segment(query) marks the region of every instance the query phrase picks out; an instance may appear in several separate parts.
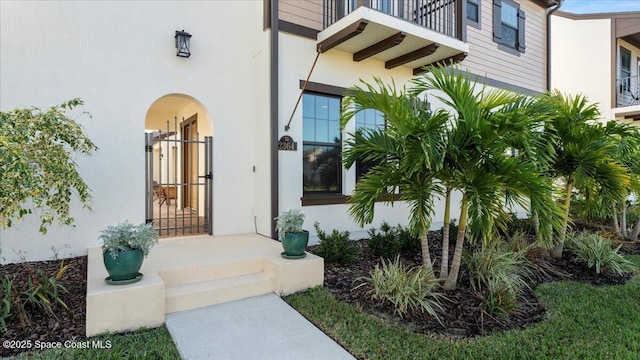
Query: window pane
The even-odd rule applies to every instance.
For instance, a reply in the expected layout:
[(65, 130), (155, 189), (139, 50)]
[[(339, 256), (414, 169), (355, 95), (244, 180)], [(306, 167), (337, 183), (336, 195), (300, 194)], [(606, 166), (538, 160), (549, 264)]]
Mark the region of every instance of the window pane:
[(473, 3), (471, 2), (473, 1), (468, 0), (467, 5), (467, 18), (475, 22), (478, 22), (478, 5)]
[(384, 118), (382, 113), (376, 110), (372, 109), (367, 109), (362, 111), (361, 111), (356, 114), (356, 130), (364, 128), (371, 129), (384, 127)]
[(330, 123), (326, 120), (322, 120), (316, 119), (315, 124), (316, 131), (315, 136), (315, 140), (313, 141), (320, 142), (330, 142), (329, 137), (329, 126), (327, 125)]
[(303, 141), (315, 141), (315, 122), (313, 117), (304, 117), (303, 120)]
[(518, 27), (518, 23), (517, 8), (510, 5), (504, 2), (502, 3), (501, 20), (503, 24), (505, 24), (509, 25), (513, 28), (517, 29)]
[(631, 62), (631, 54), (627, 49), (621, 48), (621, 70), (625, 73), (630, 74)]
[(515, 48), (517, 45), (517, 30), (513, 28), (504, 24), (502, 24), (502, 43), (505, 45)]
[(303, 156), (303, 180), (304, 192), (336, 192), (340, 191), (339, 185), (339, 174), (341, 167), (339, 155), (340, 153), (340, 147), (334, 146), (326, 146), (304, 145)]
[(328, 119), (329, 110), (328, 107), (329, 102), (327, 97), (315, 96), (316, 116), (317, 119)]
[(310, 94), (303, 94), (303, 104), (302, 102), (303, 117), (314, 117), (315, 111), (315, 96)]
[(328, 103), (328, 119), (331, 120), (335, 121), (339, 121), (340, 111), (340, 99), (336, 98), (329, 98), (327, 99)]
[(329, 121), (328, 124), (328, 142), (339, 144), (341, 143), (341, 134), (339, 125), (338, 121)]
[[(384, 117), (382, 113), (376, 110), (372, 109), (367, 109), (356, 114), (356, 130), (373, 129), (384, 129), (385, 124)], [(377, 163), (370, 161), (364, 161), (361, 159), (356, 160), (356, 181), (359, 181), (363, 175), (367, 173)]]

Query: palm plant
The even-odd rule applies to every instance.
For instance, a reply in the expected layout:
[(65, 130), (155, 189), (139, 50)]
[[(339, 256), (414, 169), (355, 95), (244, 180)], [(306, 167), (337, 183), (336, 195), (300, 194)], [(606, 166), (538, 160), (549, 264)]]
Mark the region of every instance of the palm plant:
[[(423, 261), (427, 269), (432, 269), (427, 237), (433, 211), (434, 196), (444, 195), (446, 209), (450, 209), (452, 191), (456, 190), (462, 193), (456, 248), (450, 271), (448, 267), (448, 236), (443, 236), (443, 262), (440, 278), (446, 277), (445, 288), (452, 289), (456, 287), (467, 224), (471, 240), (491, 241), (496, 226), (503, 226), (509, 217), (505, 209), (515, 204), (529, 205), (539, 213), (541, 221), (552, 224), (559, 209), (551, 199), (551, 185), (542, 175), (538, 163), (549, 163), (553, 148), (545, 146), (544, 137), (536, 131), (545, 125), (544, 104), (529, 100), (519, 95), (499, 90), (492, 91), (478, 90), (470, 79), (449, 69), (431, 68), (430, 75), (414, 80), (414, 86), (407, 91), (398, 91), (376, 79), (375, 85), (364, 83), (365, 87), (353, 87), (343, 103), (341, 122), (343, 128), (356, 113), (365, 109), (375, 109), (383, 114), (387, 122), (386, 128), (356, 132), (348, 142), (342, 156), (347, 169), (360, 159), (377, 163), (358, 183), (350, 200), (349, 214), (361, 225), (372, 221), (375, 201), (383, 195), (399, 190), (400, 199), (408, 202), (410, 209), (409, 227), (414, 233), (420, 235)], [(426, 90), (440, 90), (437, 98), (453, 109), (452, 113), (441, 110), (433, 112), (419, 98)], [(519, 156), (506, 156), (509, 149), (519, 149)], [(545, 226), (544, 236), (551, 238), (551, 227)], [(446, 210), (444, 224), (448, 224), (450, 214)]]
[(636, 201), (633, 203), (627, 201), (627, 195), (623, 200), (611, 199), (604, 199), (598, 208), (610, 209), (615, 229), (619, 236), (632, 241), (636, 241), (640, 232), (640, 215), (635, 221), (630, 232), (627, 225), (627, 213), (632, 205), (638, 205), (637, 199), (640, 194), (640, 129), (631, 125), (612, 121), (607, 123), (605, 128), (605, 132), (612, 140), (616, 144), (614, 157), (620, 164), (624, 166), (630, 176), (630, 180), (629, 195), (635, 195)]
[(572, 96), (555, 91), (546, 96), (542, 101), (547, 103), (552, 107), (554, 112), (551, 121), (551, 130), (554, 134), (554, 147), (556, 151), (556, 158), (551, 164), (551, 174), (564, 182), (564, 214), (558, 243), (551, 251), (552, 256), (558, 258), (562, 256), (563, 246), (570, 218), (571, 193), (575, 190), (581, 192), (590, 201), (599, 196), (609, 199), (623, 199), (630, 184), (630, 179), (625, 168), (613, 159), (616, 145), (607, 134), (603, 126), (595, 123), (599, 118), (600, 114), (596, 105), (587, 103), (587, 98), (581, 95)]
[(387, 200), (392, 202), (394, 197), (387, 195), (398, 193), (400, 200), (408, 202), (410, 210), (409, 228), (413, 235), (420, 237), (422, 256), (424, 265), (429, 271), (433, 271), (427, 236), (433, 215), (434, 195), (442, 192), (434, 176), (442, 166), (443, 153), (445, 149), (445, 127), (449, 116), (442, 111), (430, 112), (427, 104), (404, 91), (397, 91), (394, 85), (388, 86), (376, 78), (375, 85), (364, 83), (365, 87), (355, 86), (344, 100), (341, 118), (342, 129), (356, 113), (365, 109), (374, 109), (379, 111), (385, 116), (386, 124), (385, 129), (374, 129), (355, 132), (346, 144), (343, 154), (343, 162), (348, 169), (359, 159), (376, 164), (362, 178), (356, 185), (354, 192), (350, 199), (349, 215), (362, 226), (373, 221), (375, 202), (381, 197), (388, 196)]
[[(447, 274), (448, 251), (448, 237), (443, 235), (443, 257), (440, 277), (447, 277), (444, 286), (448, 290), (456, 287), (466, 232), (471, 240), (488, 242), (495, 237), (491, 236), (496, 227), (503, 227), (508, 218), (505, 208), (517, 204), (524, 206), (530, 205), (538, 214), (541, 222), (555, 226), (544, 226), (542, 234), (545, 239), (551, 238), (552, 227), (558, 227), (557, 217), (560, 211), (551, 199), (552, 187), (542, 174), (540, 164), (548, 164), (552, 160), (553, 149), (538, 130), (544, 127), (547, 113), (545, 104), (528, 99), (521, 95), (501, 90), (477, 89), (475, 83), (467, 76), (449, 69), (431, 68), (428, 75), (414, 79), (411, 93), (415, 96), (425, 91), (433, 90), (437, 91), (434, 96), (453, 110), (447, 129), (447, 145), (442, 166), (435, 176), (443, 183), (445, 198), (445, 225), (448, 221), (452, 189), (462, 193), (456, 246), (450, 270)], [(518, 156), (506, 155), (510, 150), (518, 150)]]

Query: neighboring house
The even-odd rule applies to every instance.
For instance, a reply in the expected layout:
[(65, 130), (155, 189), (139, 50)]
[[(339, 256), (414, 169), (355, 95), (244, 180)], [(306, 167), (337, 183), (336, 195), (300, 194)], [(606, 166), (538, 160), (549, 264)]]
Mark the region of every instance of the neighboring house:
[[(126, 219), (137, 222), (152, 221), (167, 234), (205, 232), (216, 235), (253, 232), (274, 237), (273, 219), (280, 211), (300, 207), (307, 217), (306, 229), (318, 220), (322, 229), (350, 230), (356, 238), (365, 232), (348, 218), (346, 200), (368, 164), (345, 170), (338, 158), (345, 138), (358, 127), (384, 126), (384, 119), (374, 112), (364, 112), (341, 133), (337, 123), (343, 92), (363, 79), (370, 82), (375, 76), (402, 88), (426, 65), (454, 62), (489, 86), (536, 94), (547, 90), (547, 13), (558, 4), (550, 0), (301, 0), (253, 1), (73, 2), (60, 1), (42, 2), (0, 1), (0, 109), (50, 105), (81, 96), (94, 119), (81, 123), (100, 149), (92, 158), (78, 157), (79, 166), (94, 195), (92, 213), (75, 207), (76, 228), (68, 229), (52, 227), (44, 240), (31, 219), (0, 233), (4, 261), (15, 261), (20, 250), (29, 260), (53, 257), (52, 247), (64, 255), (86, 253), (86, 247), (97, 245), (98, 230)], [(373, 227), (384, 221), (406, 224), (408, 208), (398, 201), (394, 206), (378, 204)], [(183, 30), (191, 35), (189, 58), (176, 56), (174, 35)], [(433, 97), (428, 99), (433, 109), (441, 106)], [(443, 218), (439, 207), (435, 219)]]
[(587, 96), (591, 102), (598, 102), (603, 120), (616, 120), (640, 125), (640, 12), (588, 14), (575, 14), (558, 11), (551, 18), (552, 33), (551, 60), (552, 87), (568, 93), (581, 93)]

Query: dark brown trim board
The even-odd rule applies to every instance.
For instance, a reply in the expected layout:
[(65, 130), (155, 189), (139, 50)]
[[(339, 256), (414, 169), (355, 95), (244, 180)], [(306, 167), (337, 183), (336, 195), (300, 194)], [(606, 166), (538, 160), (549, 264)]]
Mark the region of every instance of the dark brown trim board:
[(263, 0), (263, 30), (268, 30), (271, 26), (271, 0)]
[(385, 69), (391, 69), (403, 65), (410, 62), (430, 55), (434, 53), (438, 48), (440, 44), (434, 43), (429, 45), (411, 52), (389, 60), (385, 62)]
[(430, 63), (426, 64), (422, 67), (420, 67), (413, 69), (413, 76), (418, 75), (427, 71), (425, 67), (430, 65), (439, 66), (449, 66), (453, 64), (461, 62), (469, 54), (465, 53), (460, 53), (455, 55), (454, 55), (447, 58)]
[(340, 194), (315, 194), (313, 195), (304, 195), (301, 199), (301, 205), (304, 206), (332, 205), (337, 204), (347, 204), (347, 196)]
[(353, 61), (358, 62), (366, 59), (372, 56), (396, 46), (400, 44), (405, 38), (407, 34), (404, 32), (399, 32), (391, 36), (372, 45), (353, 54)]
[[(336, 86), (319, 83), (313, 82), (308, 82), (305, 90), (307, 91), (325, 94), (329, 95), (342, 96), (346, 93), (347, 88)], [(304, 87), (305, 80), (300, 80), (300, 90)]]
[(270, 156), (271, 162), (270, 166), (271, 184), (271, 208), (270, 210), (271, 238), (277, 239), (278, 235), (275, 229), (275, 219), (278, 215), (279, 211), (279, 188), (278, 169), (279, 165), (278, 160), (278, 132), (279, 110), (278, 106), (279, 102), (279, 79), (278, 66), (279, 62), (278, 21), (274, 21), (278, 16), (278, 1), (273, 1), (271, 7), (271, 28), (270, 41), (271, 45), (270, 64), (270, 140), (271, 153)]
[(293, 23), (287, 21), (279, 20), (279, 30), (285, 32), (314, 40), (317, 40), (317, 35), (320, 31), (307, 27), (303, 26)]
[[(341, 194), (314, 194), (312, 195), (304, 195), (301, 199), (301, 205), (305, 206), (337, 205), (347, 204), (350, 196)], [(400, 194), (384, 194), (379, 196), (376, 200), (376, 202), (390, 202), (401, 201)]]
[(368, 20), (359, 20), (341, 30), (340, 31), (317, 44), (317, 51), (321, 53), (325, 52), (342, 43), (358, 35), (363, 32), (368, 23)]

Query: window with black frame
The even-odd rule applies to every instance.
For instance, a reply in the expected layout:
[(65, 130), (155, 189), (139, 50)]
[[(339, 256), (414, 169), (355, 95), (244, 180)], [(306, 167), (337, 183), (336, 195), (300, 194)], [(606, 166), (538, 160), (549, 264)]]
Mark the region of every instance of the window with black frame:
[(302, 107), (303, 115), (303, 194), (342, 193), (342, 182), (341, 178), (342, 168), (340, 152), (342, 141), (339, 121), (341, 97), (314, 93), (304, 93)]
[[(366, 109), (357, 113), (355, 117), (356, 125), (356, 131), (362, 131), (379, 129), (383, 129), (385, 126), (385, 122), (383, 114), (379, 111), (372, 109)], [(362, 176), (368, 172), (372, 167), (377, 164), (373, 161), (365, 161), (360, 159), (356, 161), (356, 182), (360, 180)]]

